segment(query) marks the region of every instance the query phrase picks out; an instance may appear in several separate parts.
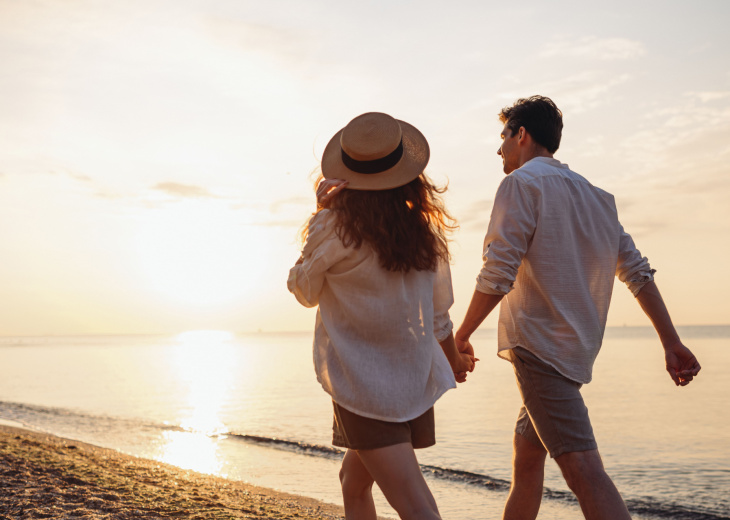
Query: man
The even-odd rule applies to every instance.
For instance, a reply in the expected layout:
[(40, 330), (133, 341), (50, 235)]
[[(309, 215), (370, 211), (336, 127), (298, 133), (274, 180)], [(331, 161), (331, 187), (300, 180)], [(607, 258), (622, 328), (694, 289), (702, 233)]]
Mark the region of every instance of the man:
[(601, 345), (615, 275), (627, 284), (656, 329), (665, 351), (666, 367), (676, 385), (686, 386), (701, 369), (690, 350), (680, 341), (653, 278), (653, 272), (619, 222), (613, 196), (596, 187), (552, 157), (561, 142), (562, 113), (549, 98), (536, 96), (518, 101), (501, 112), (503, 142), (497, 152), (503, 159), (505, 177), (498, 189), (485, 241), (484, 262), (465, 320), (455, 335), (460, 350), (474, 355), (469, 337), (501, 300), (497, 345), (500, 356), (512, 362), (523, 401), (514, 434), (513, 480), (503, 519), (536, 519), (541, 500), (546, 453), (556, 460), (571, 490), (575, 493), (586, 519), (629, 520), (630, 515), (616, 487), (603, 468), (580, 387), (591, 380), (592, 367)]

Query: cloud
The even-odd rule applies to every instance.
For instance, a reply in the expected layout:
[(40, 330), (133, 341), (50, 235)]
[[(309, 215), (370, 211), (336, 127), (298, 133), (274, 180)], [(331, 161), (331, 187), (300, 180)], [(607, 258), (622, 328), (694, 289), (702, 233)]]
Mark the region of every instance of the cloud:
[(288, 207), (293, 206), (296, 211), (302, 213), (302, 215), (306, 215), (306, 209), (312, 209), (314, 202), (312, 197), (291, 197), (291, 198), (275, 201), (270, 204), (269, 209), (272, 214), (275, 214), (287, 209)]
[(467, 209), (455, 216), (461, 228), (467, 231), (486, 231), (494, 201), (490, 199), (481, 199), (470, 204)]
[[(627, 166), (626, 171), (630, 171), (631, 190), (644, 195), (655, 194), (654, 202), (647, 202), (647, 207), (664, 208), (656, 217), (675, 222), (678, 215), (692, 215), (691, 221), (699, 222), (700, 214), (715, 212), (713, 217), (702, 217), (705, 226), (727, 221), (728, 209), (726, 202), (730, 194), (730, 178), (727, 174), (730, 157), (730, 91), (724, 92), (687, 92), (683, 95), (656, 100), (656, 108), (647, 112), (631, 126), (636, 129), (619, 142), (615, 150)], [(687, 206), (669, 209), (665, 206), (671, 200), (682, 200)], [(654, 230), (658, 229), (659, 223), (654, 223)]]
[[(661, 215), (647, 216), (645, 208), (650, 206), (655, 212), (662, 211), (662, 207), (655, 198), (648, 199), (645, 195), (640, 204), (628, 203), (624, 200), (621, 205), (624, 211), (619, 211), (619, 218), (626, 231), (635, 239), (652, 236), (660, 232), (669, 228), (674, 224), (671, 219), (671, 215)], [(626, 200), (630, 197), (622, 197)]]
[(181, 184), (173, 182), (166, 182), (162, 183), (159, 183), (152, 188), (154, 190), (161, 191), (171, 196), (179, 198), (217, 198), (217, 196), (211, 193), (205, 188), (197, 186)]
[[(718, 150), (727, 148), (727, 140), (730, 135), (730, 91), (696, 92), (686, 92), (682, 98), (673, 100), (671, 104), (661, 102), (661, 107), (646, 113), (639, 122), (637, 131), (627, 137), (621, 145), (628, 152), (636, 154), (636, 158), (643, 156), (660, 156), (688, 148), (692, 153), (685, 156), (696, 163), (700, 155), (710, 150), (715, 158)], [(683, 157), (675, 155), (675, 160)]]
[(269, 220), (259, 221), (254, 224), (256, 225), (266, 227), (298, 228), (302, 228), (304, 224), (308, 221), (305, 219), (295, 220), (297, 219), (289, 219), (287, 220)]
[(730, 97), (730, 92), (724, 91), (706, 91), (702, 92), (692, 92), (687, 95), (691, 97), (695, 97), (703, 103), (724, 99)]
[(317, 46), (316, 40), (309, 34), (299, 29), (282, 28), (269, 25), (250, 23), (245, 21), (212, 17), (208, 17), (206, 21), (208, 32), (219, 44), (247, 52), (264, 54), (289, 64), (297, 64), (305, 60)]
[(65, 173), (70, 177), (80, 182), (89, 183), (93, 182), (91, 178), (87, 175), (70, 170), (65, 171)]
[(502, 90), (499, 94), (479, 101), (473, 108), (479, 111), (485, 107), (492, 107), (511, 104), (516, 98), (524, 97), (526, 93), (547, 95), (555, 101), (564, 113), (577, 114), (592, 110), (601, 105), (613, 102), (616, 90), (621, 86), (630, 82), (634, 78), (630, 73), (617, 74), (606, 70), (584, 70), (568, 76), (561, 76), (555, 79), (539, 78), (530, 79), (505, 76), (500, 79), (500, 83), (509, 85), (509, 90)]
[(593, 36), (589, 36), (577, 39), (560, 38), (548, 43), (540, 53), (540, 57), (572, 57), (606, 61), (635, 59), (647, 54), (644, 44), (640, 42), (623, 38), (600, 38)]
[(584, 137), (579, 147), (573, 150), (575, 154), (585, 158), (592, 157), (602, 157), (607, 155), (609, 151), (607, 140), (603, 134), (596, 134)]
[(113, 201), (119, 200), (123, 200), (127, 198), (126, 196), (118, 193), (107, 191), (97, 191), (94, 195), (96, 198)]
[(595, 108), (609, 100), (608, 93), (631, 79), (630, 74), (606, 77), (603, 73), (596, 71), (585, 71), (585, 72), (574, 75), (555, 82), (546, 84), (546, 91), (553, 93), (554, 98), (561, 98), (561, 108), (564, 112), (579, 113)]
[(229, 209), (236, 212), (238, 221), (245, 225), (265, 227), (274, 227), (298, 229), (308, 222), (314, 208), (314, 197), (300, 197), (296, 196), (277, 200), (253, 199), (236, 201), (229, 205)]

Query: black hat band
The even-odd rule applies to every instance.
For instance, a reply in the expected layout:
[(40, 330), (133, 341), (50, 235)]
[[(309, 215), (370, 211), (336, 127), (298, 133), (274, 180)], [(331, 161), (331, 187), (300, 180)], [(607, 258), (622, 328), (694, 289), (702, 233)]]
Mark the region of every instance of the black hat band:
[(354, 159), (348, 155), (345, 151), (341, 149), (342, 161), (347, 168), (357, 173), (366, 174), (375, 174), (383, 172), (395, 166), (400, 160), (403, 154), (403, 144), (402, 138), (397, 148), (392, 152), (386, 156), (381, 158), (367, 161), (362, 161)]

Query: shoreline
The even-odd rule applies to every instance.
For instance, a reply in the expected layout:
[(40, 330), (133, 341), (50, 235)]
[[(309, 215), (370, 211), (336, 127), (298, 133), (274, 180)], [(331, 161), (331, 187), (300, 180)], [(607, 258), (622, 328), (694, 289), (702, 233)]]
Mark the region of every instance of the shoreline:
[(342, 507), (322, 502), (312, 498), (290, 494), (237, 481), (199, 473), (152, 460), (139, 458), (109, 449), (36, 431), (0, 424), (0, 519), (72, 518), (85, 519), (148, 519), (171, 518), (206, 519), (297, 519), (304, 520), (345, 518)]

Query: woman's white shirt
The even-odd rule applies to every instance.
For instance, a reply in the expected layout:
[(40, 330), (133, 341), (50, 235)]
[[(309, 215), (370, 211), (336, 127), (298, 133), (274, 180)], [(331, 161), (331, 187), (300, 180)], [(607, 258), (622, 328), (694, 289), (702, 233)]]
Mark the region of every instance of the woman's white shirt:
[(289, 275), (288, 288), (304, 306), (311, 307), (318, 305), (314, 341), (314, 363), (318, 381), (338, 404), (359, 415), (380, 420), (401, 422), (413, 419), (428, 410), (443, 393), (456, 386), (452, 370), (439, 344), (450, 335), (453, 327), (448, 311), (454, 302), (449, 265), (443, 261), (436, 271), (391, 272), (381, 267), (377, 253), (365, 242), (360, 248), (346, 247), (335, 232), (335, 213), (325, 209), (314, 215), (310, 221), (307, 240), (302, 253), (303, 261), (292, 268)]

